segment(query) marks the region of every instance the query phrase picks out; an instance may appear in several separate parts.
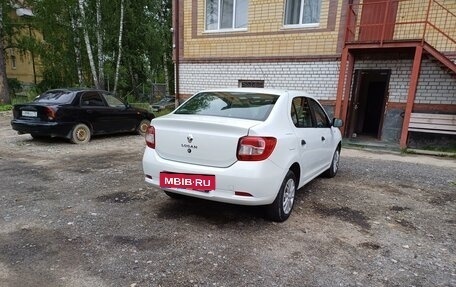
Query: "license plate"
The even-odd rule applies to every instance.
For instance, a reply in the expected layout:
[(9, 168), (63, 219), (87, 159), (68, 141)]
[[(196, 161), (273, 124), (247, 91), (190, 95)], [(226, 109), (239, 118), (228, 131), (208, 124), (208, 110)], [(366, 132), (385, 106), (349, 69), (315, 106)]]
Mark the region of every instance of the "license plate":
[(176, 188), (189, 189), (199, 191), (203, 191), (207, 192), (215, 189), (216, 184), (215, 183), (215, 175), (184, 174), (180, 173), (160, 172), (160, 188)]
[(37, 117), (37, 112), (35, 111), (22, 111), (22, 116), (29, 117)]

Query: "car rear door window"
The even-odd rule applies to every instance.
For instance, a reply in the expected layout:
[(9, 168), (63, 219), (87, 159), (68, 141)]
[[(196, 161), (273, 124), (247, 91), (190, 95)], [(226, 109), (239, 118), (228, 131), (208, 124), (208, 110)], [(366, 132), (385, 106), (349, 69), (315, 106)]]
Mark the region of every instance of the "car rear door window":
[(81, 106), (98, 107), (102, 106), (106, 106), (100, 94), (96, 92), (85, 92), (81, 97)]

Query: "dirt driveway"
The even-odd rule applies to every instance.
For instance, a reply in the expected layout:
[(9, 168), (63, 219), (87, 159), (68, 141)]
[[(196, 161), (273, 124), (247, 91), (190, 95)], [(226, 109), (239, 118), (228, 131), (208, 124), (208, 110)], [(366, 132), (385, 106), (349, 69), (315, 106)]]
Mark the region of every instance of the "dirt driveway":
[(33, 141), (29, 135), (16, 135), (9, 126), (10, 115), (0, 114), (0, 286), (226, 286), (456, 286), (456, 164), (454, 160), (417, 156), (404, 156), (343, 150), (340, 173), (333, 179), (318, 178), (298, 192), (294, 212), (286, 223), (278, 224), (264, 220), (261, 208), (242, 207), (195, 200), (173, 200), (161, 192), (144, 184), (141, 165), (144, 142), (140, 136), (129, 135), (97, 138), (85, 145), (74, 145), (61, 140), (47, 141)]

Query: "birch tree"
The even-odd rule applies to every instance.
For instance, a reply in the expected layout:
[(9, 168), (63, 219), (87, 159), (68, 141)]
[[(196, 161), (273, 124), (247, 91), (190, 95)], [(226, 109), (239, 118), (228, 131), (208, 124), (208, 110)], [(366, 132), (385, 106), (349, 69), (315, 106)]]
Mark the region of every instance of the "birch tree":
[(78, 82), (78, 85), (81, 86), (83, 85), (83, 74), (81, 56), (80, 43), (79, 30), (80, 26), (80, 22), (75, 16), (70, 13), (71, 25), (74, 37), (74, 50), (76, 61), (76, 66)]
[(4, 50), (3, 45), (4, 30), (3, 21), (3, 3), (0, 3), (0, 104), (7, 104), (11, 103), (11, 100), (9, 94), (7, 78), (6, 71), (6, 67)]
[(102, 24), (102, 17), (101, 4), (101, 0), (96, 0), (96, 23), (97, 21), (96, 30), (97, 45), (98, 51), (97, 50), (98, 56), (98, 78), (99, 88), (104, 89), (104, 63), (103, 44), (102, 31), (103, 33)]
[(85, 11), (85, 0), (78, 0), (79, 7), (83, 25), (82, 29), (83, 31), (84, 39), (86, 46), (87, 54), (91, 71), (93, 81), (96, 88), (99, 89), (100, 87), (98, 79), (99, 78), (95, 64), (94, 57), (92, 51), (92, 46), (90, 40), (89, 33), (88, 29), (86, 25), (87, 21)]
[(124, 4), (124, 0), (121, 0), (120, 7), (120, 17), (119, 26), (118, 45), (117, 59), (115, 73), (114, 90), (113, 88), (114, 93), (116, 92), (118, 83), (119, 73), (122, 51), (122, 41), (123, 29), (124, 9), (125, 9)]

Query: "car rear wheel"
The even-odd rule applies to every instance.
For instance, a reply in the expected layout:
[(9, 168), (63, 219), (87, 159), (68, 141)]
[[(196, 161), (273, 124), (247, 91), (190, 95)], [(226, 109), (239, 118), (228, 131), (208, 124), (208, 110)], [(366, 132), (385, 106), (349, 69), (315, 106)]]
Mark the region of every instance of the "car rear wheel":
[(83, 144), (89, 142), (91, 137), (91, 132), (88, 126), (84, 124), (77, 124), (73, 129), (71, 135), (71, 142), (77, 144)]
[(272, 204), (267, 206), (266, 210), (270, 219), (277, 222), (282, 222), (286, 220), (290, 215), (292, 211), (294, 203), (296, 188), (296, 177), (292, 171), (288, 171), (283, 181), (279, 191), (276, 198)]
[(146, 136), (145, 135), (150, 124), (150, 121), (146, 119), (143, 119), (139, 124), (136, 130), (136, 133), (142, 136)]
[(339, 148), (337, 148), (334, 153), (330, 167), (325, 171), (324, 176), (328, 178), (332, 178), (333, 177), (337, 174), (339, 167), (340, 156), (340, 152)]

